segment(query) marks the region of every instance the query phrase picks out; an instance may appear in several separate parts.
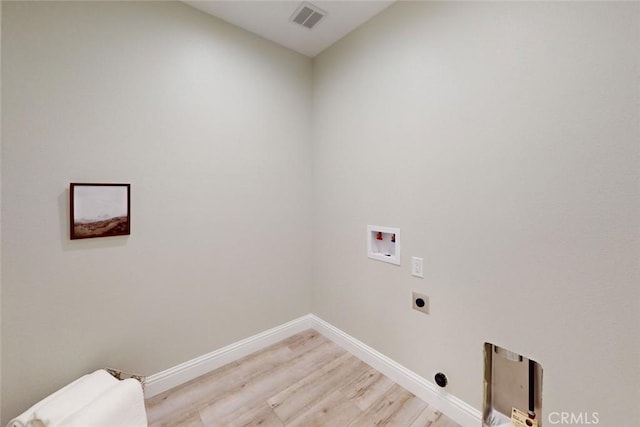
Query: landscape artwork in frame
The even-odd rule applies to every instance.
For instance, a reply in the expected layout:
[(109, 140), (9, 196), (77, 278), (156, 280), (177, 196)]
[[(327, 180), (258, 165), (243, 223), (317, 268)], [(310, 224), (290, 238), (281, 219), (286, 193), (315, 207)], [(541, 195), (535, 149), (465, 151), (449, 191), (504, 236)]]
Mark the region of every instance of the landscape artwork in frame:
[(70, 183), (70, 236), (71, 240), (126, 235), (130, 235), (130, 184)]

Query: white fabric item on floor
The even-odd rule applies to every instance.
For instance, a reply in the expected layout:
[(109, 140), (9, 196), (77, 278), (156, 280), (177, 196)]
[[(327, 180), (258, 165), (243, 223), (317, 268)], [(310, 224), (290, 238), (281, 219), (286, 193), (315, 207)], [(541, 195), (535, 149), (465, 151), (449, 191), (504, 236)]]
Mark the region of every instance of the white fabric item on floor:
[[(143, 395), (141, 385), (135, 380), (119, 381), (104, 370), (99, 370), (80, 378), (48, 396), (8, 423), (8, 427), (25, 427), (34, 417), (43, 421), (47, 427), (85, 426), (100, 427), (126, 426), (135, 427), (147, 427)], [(78, 418), (83, 424), (76, 424)], [(90, 417), (95, 414), (95, 420)]]
[(125, 379), (111, 386), (92, 402), (66, 418), (60, 423), (58, 427), (85, 427), (89, 426), (102, 427), (146, 427), (147, 423), (143, 393), (139, 382), (134, 379)]

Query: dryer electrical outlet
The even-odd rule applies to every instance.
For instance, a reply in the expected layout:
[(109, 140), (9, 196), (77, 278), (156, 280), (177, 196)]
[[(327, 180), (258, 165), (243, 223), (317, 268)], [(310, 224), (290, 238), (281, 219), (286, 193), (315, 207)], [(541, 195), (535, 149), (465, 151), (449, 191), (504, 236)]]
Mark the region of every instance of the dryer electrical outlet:
[(430, 314), (430, 309), (429, 298), (426, 294), (422, 294), (414, 291), (412, 294), (412, 308), (425, 314)]

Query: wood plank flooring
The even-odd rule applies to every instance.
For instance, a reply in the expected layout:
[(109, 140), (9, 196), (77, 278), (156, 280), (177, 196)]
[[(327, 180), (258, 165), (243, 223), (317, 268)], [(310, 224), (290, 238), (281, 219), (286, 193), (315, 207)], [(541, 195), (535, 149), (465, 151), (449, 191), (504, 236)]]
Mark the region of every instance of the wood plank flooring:
[(147, 400), (146, 404), (149, 426), (178, 426), (193, 427), (240, 426), (309, 427), (316, 426), (355, 427), (364, 426), (431, 427), (460, 427), (457, 423), (442, 414), (365, 363), (350, 354), (314, 330), (308, 330), (220, 368), (208, 374)]

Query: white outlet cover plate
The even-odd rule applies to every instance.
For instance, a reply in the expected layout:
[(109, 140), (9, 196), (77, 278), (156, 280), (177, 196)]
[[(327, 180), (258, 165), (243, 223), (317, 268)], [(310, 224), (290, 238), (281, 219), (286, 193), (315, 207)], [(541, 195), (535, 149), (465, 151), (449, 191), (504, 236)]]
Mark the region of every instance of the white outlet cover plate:
[(416, 277), (423, 278), (424, 278), (423, 265), (423, 258), (416, 257), (412, 257), (411, 268), (411, 274)]

